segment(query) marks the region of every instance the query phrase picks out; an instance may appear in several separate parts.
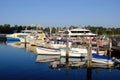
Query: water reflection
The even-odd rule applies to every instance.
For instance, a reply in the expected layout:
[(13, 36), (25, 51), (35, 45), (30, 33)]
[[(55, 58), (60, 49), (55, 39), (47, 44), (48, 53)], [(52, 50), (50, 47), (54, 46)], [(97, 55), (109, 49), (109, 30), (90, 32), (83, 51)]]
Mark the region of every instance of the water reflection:
[[(3, 43), (13, 47), (19, 48), (23, 48), (25, 51), (29, 51), (35, 53), (36, 55), (36, 63), (46, 62), (50, 62), (50, 66), (49, 64), (50, 69), (58, 69), (63, 67), (67, 67), (66, 66), (72, 69), (80, 69), (87, 68), (87, 61), (83, 58), (69, 58), (68, 61), (69, 62), (67, 62), (65, 57), (61, 57), (60, 55), (37, 55), (36, 52), (36, 46), (32, 46), (29, 44), (21, 44), (18, 42), (10, 42), (12, 43), (1, 42)], [(116, 68), (120, 67), (118, 64), (112, 65), (104, 64), (92, 63), (92, 66), (90, 67), (95, 68), (107, 68), (105, 69), (112, 68)]]
[(37, 47), (33, 46), (29, 45), (31, 44), (23, 44), (19, 42), (7, 42), (6, 44), (9, 46), (17, 48), (20, 48), (25, 50), (26, 53), (28, 51), (36, 53), (35, 48)]
[(37, 63), (46, 62), (51, 62), (51, 65), (53, 61), (53, 63), (59, 61), (60, 57), (59, 55), (37, 55), (36, 57), (36, 61)]
[(92, 80), (92, 68), (87, 68), (87, 80)]
[(86, 76), (87, 80), (92, 80), (92, 76), (93, 70), (94, 70), (96, 74), (99, 74), (99, 69), (104, 69), (108, 70), (109, 73), (111, 73), (111, 69), (115, 68), (114, 65), (102, 64), (94, 63), (93, 62), (91, 67), (87, 67), (87, 61), (83, 60), (82, 59), (82, 62), (80, 58), (69, 58), (69, 60), (70, 61), (66, 62), (66, 58), (60, 57), (60, 55), (37, 55), (36, 58), (36, 62), (39, 63), (49, 62), (49, 68), (53, 70), (56, 70), (54, 69), (59, 70), (60, 70), (64, 68), (65, 68), (65, 71), (66, 75), (69, 75), (69, 70), (74, 69), (81, 70), (82, 69), (86, 69)]
[[(36, 52), (36, 46), (32, 46), (29, 44), (22, 44), (18, 42), (9, 42), (3, 41), (1, 42), (0, 40), (0, 44), (2, 44), (2, 43), (7, 45), (10, 46), (18, 48), (21, 48), (25, 50), (25, 51), (29, 51), (35, 53), (36, 55), (36, 61), (37, 63), (46, 62), (50, 62), (50, 68), (52, 69), (56, 69), (60, 67), (64, 67), (67, 66), (73, 69), (83, 68), (87, 68), (87, 63), (86, 59), (82, 58), (69, 58), (68, 60), (68, 64), (65, 57), (61, 57), (60, 55), (37, 55)], [(92, 63), (92, 68), (111, 68), (112, 66), (112, 68), (117, 66), (117, 68), (120, 67), (120, 66), (117, 65), (119, 64), (112, 65), (104, 64)]]
[(6, 45), (6, 41), (0, 41), (0, 44), (2, 44)]
[[(66, 74), (67, 75), (71, 75), (71, 70), (75, 70), (79, 71), (82, 70), (81, 72), (81, 74), (83, 70), (85, 71), (85, 75), (86, 79), (88, 80), (92, 80), (96, 74), (99, 75), (97, 74), (101, 75), (103, 72), (102, 73), (101, 69), (107, 70), (107, 72), (112, 74), (112, 70), (115, 69), (120, 70), (120, 65), (118, 64), (111, 65), (105, 64), (92, 63), (92, 66), (88, 68), (87, 67), (87, 61), (81, 58), (69, 58), (67, 63), (66, 61), (66, 58), (64, 57), (59, 56), (61, 55), (39, 55), (35, 54), (36, 56), (35, 61), (35, 65), (36, 63), (40, 65), (42, 65), (39, 63), (46, 63), (47, 61), (48, 65), (47, 65), (50, 70), (55, 70), (53, 71), (57, 70), (55, 71), (60, 71), (64, 69), (64, 71)], [(23, 44), (19, 44), (15, 42), (13, 43), (5, 43), (8, 45), (13, 47), (25, 49), (23, 50), (28, 51), (33, 53), (36, 53), (36, 47), (34, 46), (30, 46), (29, 44), (25, 45)], [(83, 77), (84, 77), (84, 76), (80, 76)], [(107, 75), (106, 73), (105, 75)]]
[[(51, 55), (37, 55), (36, 57), (36, 61), (37, 63), (46, 62), (50, 62), (50, 65), (49, 65), (51, 69), (58, 69), (63, 67), (67, 67), (66, 66), (72, 69), (83, 69), (87, 68), (87, 61), (83, 61), (82, 59), (82, 62), (80, 58), (69, 58), (69, 60), (70, 61), (66, 62), (66, 58), (59, 57), (61, 56), (59, 55), (53, 55), (55, 56)], [(95, 68), (106, 68), (107, 69), (115, 67), (113, 66), (115, 65), (102, 64), (96, 63), (92, 63), (92, 66), (90, 67)]]
[(0, 40), (0, 44), (2, 44), (6, 45), (6, 41), (4, 40)]

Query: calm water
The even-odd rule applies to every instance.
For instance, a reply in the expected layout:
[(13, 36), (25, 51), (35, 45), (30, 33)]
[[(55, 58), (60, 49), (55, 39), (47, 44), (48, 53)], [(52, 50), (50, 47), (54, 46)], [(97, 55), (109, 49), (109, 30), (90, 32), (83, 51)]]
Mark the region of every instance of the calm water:
[(8, 43), (0, 43), (0, 80), (120, 80), (120, 70), (119, 66), (118, 68), (94, 68), (90, 69), (82, 68), (73, 68), (64, 66), (58, 69), (56, 68), (54, 69), (50, 68), (50, 62), (44, 62), (42, 63), (36, 62), (37, 55), (33, 52), (23, 49), (25, 48), (21, 48), (13, 47), (6, 44)]

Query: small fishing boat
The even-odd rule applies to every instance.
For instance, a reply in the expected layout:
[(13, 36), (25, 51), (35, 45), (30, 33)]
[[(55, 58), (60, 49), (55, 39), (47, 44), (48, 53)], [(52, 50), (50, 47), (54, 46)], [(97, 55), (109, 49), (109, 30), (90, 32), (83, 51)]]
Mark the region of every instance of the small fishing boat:
[(94, 62), (106, 64), (114, 64), (114, 63), (110, 57), (108, 56), (104, 56), (96, 54), (92, 54), (92, 62)]
[(36, 49), (37, 54), (42, 54), (46, 55), (44, 54), (49, 55), (56, 55), (60, 54), (60, 49), (55, 48), (47, 46), (37, 46)]
[[(65, 49), (66, 48), (66, 44), (64, 43), (68, 40), (50, 40), (50, 42), (45, 44), (41, 44), (41, 46), (37, 46), (36, 49), (37, 54), (60, 54), (60, 49), (63, 48)], [(69, 48), (71, 46), (71, 42), (69, 40)]]

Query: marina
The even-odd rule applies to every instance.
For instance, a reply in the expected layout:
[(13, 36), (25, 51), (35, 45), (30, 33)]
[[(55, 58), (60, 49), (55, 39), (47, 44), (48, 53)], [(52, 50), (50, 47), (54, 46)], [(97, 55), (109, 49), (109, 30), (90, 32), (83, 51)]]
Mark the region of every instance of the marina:
[(120, 80), (120, 9), (119, 11), (120, 5), (120, 0), (63, 0), (1, 0), (0, 11), (1, 9), (0, 18), (0, 80)]
[[(55, 54), (50, 55), (46, 54), (37, 54), (36, 49), (37, 46), (31, 46), (31, 44), (20, 44), (19, 42), (15, 42), (1, 41), (0, 44), (0, 55), (1, 53), (0, 60), (0, 65), (1, 63), (0, 69), (1, 73), (0, 78), (2, 80), (19, 80), (23, 79), (30, 80), (36, 80), (40, 79), (47, 80), (54, 80), (52, 79), (60, 80), (64, 80), (64, 79), (68, 80), (72, 79), (77, 80), (81, 79), (84, 80), (99, 80), (103, 79), (108, 80), (114, 80), (112, 79), (119, 80), (120, 78), (119, 76), (120, 72), (120, 64), (107, 64), (110, 62), (105, 63), (91, 62), (89, 66), (89, 62), (84, 58), (77, 57), (79, 58), (69, 57), (67, 62), (66, 59), (66, 58), (61, 56), (60, 54), (58, 55), (53, 55)], [(119, 50), (119, 49), (120, 48), (116, 49)], [(118, 51), (117, 53), (119, 54)], [(100, 61), (99, 59), (98, 61)]]

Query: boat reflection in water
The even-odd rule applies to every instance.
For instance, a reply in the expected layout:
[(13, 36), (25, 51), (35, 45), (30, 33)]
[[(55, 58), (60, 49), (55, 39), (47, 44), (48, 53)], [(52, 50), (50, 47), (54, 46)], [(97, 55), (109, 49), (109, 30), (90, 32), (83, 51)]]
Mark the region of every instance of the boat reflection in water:
[[(37, 55), (36, 57), (36, 61), (37, 63), (46, 62), (50, 62), (49, 68), (50, 67), (52, 69), (57, 69), (63, 67), (65, 67), (66, 63), (68, 63), (68, 67), (73, 68), (71, 69), (76, 69), (81, 68), (79, 69), (87, 68), (87, 60), (84, 58), (68, 58), (68, 62), (67, 62), (65, 57), (61, 57), (60, 55)], [(111, 68), (115, 65), (111, 64), (103, 64), (92, 62), (91, 64), (92, 66), (90, 67), (95, 68)]]
[(49, 62), (49, 68), (53, 70), (59, 70), (60, 72), (60, 70), (65, 68), (66, 75), (69, 75), (69, 69), (71, 72), (71, 69), (76, 70), (74, 69), (81, 70), (86, 70), (86, 76), (87, 80), (92, 80), (92, 76), (93, 70), (97, 75), (99, 73), (99, 69), (106, 69), (110, 72), (113, 67), (114, 69), (114, 65), (106, 64), (92, 63), (94, 62), (90, 63), (93, 65), (91, 67), (87, 67), (87, 61), (85, 59), (77, 58), (69, 58), (67, 63), (65, 56), (64, 58), (59, 55), (37, 55), (36, 58), (36, 62), (38, 63)]
[(36, 62), (39, 63), (44, 62), (48, 62), (59, 61), (60, 57), (59, 55), (48, 55), (40, 54), (42, 55), (37, 55), (36, 58)]
[[(53, 80), (55, 78), (57, 79), (55, 80), (61, 80), (65, 78), (67, 78), (64, 80), (70, 80), (68, 79), (75, 80), (79, 80), (77, 79), (84, 80), (100, 80), (104, 78), (106, 80), (113, 80), (109, 78), (112, 78), (110, 77), (115, 78), (113, 77), (117, 76), (117, 78), (119, 78), (119, 75), (120, 65), (116, 64), (118, 65), (103, 64), (92, 62), (90, 67), (88, 67), (87, 63), (88, 63), (86, 59), (82, 58), (73, 58), (69, 57), (68, 60), (69, 61), (66, 61), (66, 57), (62, 57), (61, 55), (51, 55), (45, 54), (47, 55), (41, 54), (43, 55), (39, 54), (38, 56), (36, 52), (35, 52), (36, 48), (36, 46), (30, 46), (23, 44), (18, 45), (20, 44), (17, 45), (19, 46), (14, 46), (15, 47), (20, 48), (24, 48), (22, 49), (26, 48), (26, 51), (31, 52), (32, 50), (32, 54), (34, 51), (34, 53), (36, 53), (31, 55), (35, 55), (33, 59), (33, 57), (31, 58), (33, 62), (31, 64), (28, 68), (28, 65), (30, 63), (26, 64), (27, 62), (24, 64), (27, 66), (26, 68), (27, 70), (31, 70), (32, 68), (33, 72), (31, 71), (26, 71), (28, 72), (27, 74), (33, 75), (37, 75), (38, 79), (37, 80), (41, 78), (42, 77), (46, 78), (46, 76), (48, 76), (47, 79), (45, 79), (43, 80), (48, 80), (48, 79)], [(6, 44), (9, 45), (13, 46), (13, 45), (11, 44)], [(28, 55), (29, 54), (24, 54), (24, 56)], [(26, 61), (25, 59), (24, 63)], [(58, 77), (55, 77), (56, 75)], [(18, 54), (13, 54), (16, 55)], [(24, 70), (24, 65), (23, 68)], [(40, 75), (43, 74), (45, 75)], [(20, 49), (16, 49), (18, 50)], [(20, 54), (22, 54), (21, 52)], [(47, 71), (47, 75), (46, 73)], [(54, 78), (53, 76), (54, 74)], [(118, 79), (116, 79), (118, 80), (120, 79)], [(59, 79), (60, 78), (62, 79)]]

